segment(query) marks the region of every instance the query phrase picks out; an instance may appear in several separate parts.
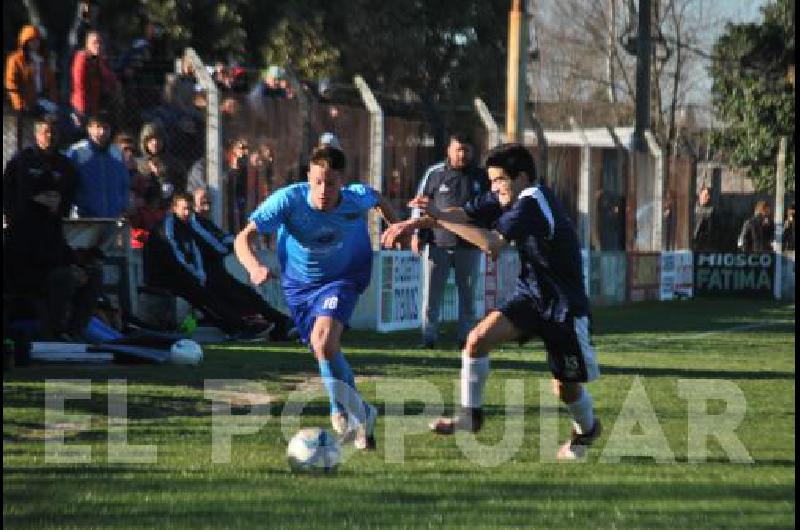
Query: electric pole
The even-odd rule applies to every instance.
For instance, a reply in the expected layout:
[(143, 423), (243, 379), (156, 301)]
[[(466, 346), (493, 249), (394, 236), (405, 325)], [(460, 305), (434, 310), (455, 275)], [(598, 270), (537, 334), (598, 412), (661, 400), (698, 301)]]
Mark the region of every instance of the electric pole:
[(651, 92), (650, 88), (651, 62), (651, 52), (652, 48), (651, 37), (651, 0), (639, 0), (637, 52), (636, 84), (635, 119), (634, 141), (636, 150), (641, 151), (646, 150), (646, 144), (643, 133), (650, 127), (650, 104)]
[(526, 99), (526, 68), (528, 47), (524, 44), (527, 39), (526, 16), (523, 10), (521, 0), (513, 0), (509, 16), (508, 58), (507, 69), (507, 88), (506, 137), (509, 142), (522, 142), (524, 118), (524, 111)]

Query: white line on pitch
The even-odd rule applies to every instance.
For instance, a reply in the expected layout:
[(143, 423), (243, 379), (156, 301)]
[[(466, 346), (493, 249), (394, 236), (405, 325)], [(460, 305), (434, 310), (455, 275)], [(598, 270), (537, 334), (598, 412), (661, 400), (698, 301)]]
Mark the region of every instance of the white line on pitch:
[(694, 339), (716, 334), (721, 333), (743, 331), (762, 328), (795, 323), (795, 320), (778, 320), (774, 321), (764, 322), (736, 326), (717, 330), (709, 331), (689, 336), (684, 338)]

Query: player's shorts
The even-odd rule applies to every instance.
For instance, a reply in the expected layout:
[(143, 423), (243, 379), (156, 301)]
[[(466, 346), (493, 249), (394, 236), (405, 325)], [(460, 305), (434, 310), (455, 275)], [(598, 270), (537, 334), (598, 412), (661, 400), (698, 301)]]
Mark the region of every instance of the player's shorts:
[(342, 280), (332, 282), (317, 288), (304, 288), (290, 289), (284, 288), (284, 293), (300, 338), (304, 343), (308, 343), (311, 332), (316, 318), (322, 316), (329, 316), (347, 326), (354, 310), (360, 293), (357, 283), (349, 280)]
[(587, 316), (575, 317), (568, 314), (564, 322), (556, 322), (544, 319), (528, 297), (520, 295), (516, 295), (506, 302), (499, 310), (515, 327), (521, 334), (520, 345), (536, 336), (540, 337), (544, 342), (550, 371), (555, 379), (565, 382), (589, 382), (599, 377), (599, 368), (594, 350), (590, 341), (589, 320)]

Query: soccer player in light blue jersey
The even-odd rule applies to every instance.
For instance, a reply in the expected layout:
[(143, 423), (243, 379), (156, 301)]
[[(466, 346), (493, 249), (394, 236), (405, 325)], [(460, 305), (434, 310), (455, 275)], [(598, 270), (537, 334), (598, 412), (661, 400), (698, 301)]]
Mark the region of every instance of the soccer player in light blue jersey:
[(396, 217), (388, 201), (373, 189), (362, 184), (343, 185), (341, 173), (345, 165), (345, 155), (333, 146), (316, 148), (311, 157), (307, 182), (293, 184), (278, 190), (270, 196), (251, 214), (248, 225), (238, 234), (235, 243), (236, 255), (247, 271), (253, 284), (258, 285), (276, 274), (258, 260), (250, 245), (257, 234), (277, 233), (277, 252), (281, 268), (281, 285), (301, 338), (314, 353), (331, 403), (331, 419), (334, 430), (345, 440), (352, 439), (358, 449), (375, 449), (374, 428), (378, 410), (364, 401), (356, 390), (353, 372), (340, 350), (341, 335), (352, 314), (359, 296), (369, 284), (372, 264), (372, 251), (365, 216), (370, 209), (376, 208), (388, 223), (396, 222)]

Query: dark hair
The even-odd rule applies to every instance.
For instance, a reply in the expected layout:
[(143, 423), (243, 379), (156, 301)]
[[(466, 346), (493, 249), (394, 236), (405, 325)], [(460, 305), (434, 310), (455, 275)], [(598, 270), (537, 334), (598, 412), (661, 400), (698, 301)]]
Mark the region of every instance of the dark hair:
[(312, 153), (310, 159), (310, 164), (319, 165), (326, 165), (332, 169), (338, 171), (343, 171), (346, 166), (346, 159), (344, 153), (340, 150), (326, 145), (326, 146), (315, 148)]
[(497, 167), (502, 168), (511, 179), (515, 179), (524, 173), (531, 183), (536, 183), (537, 177), (535, 162), (529, 150), (521, 144), (515, 143), (507, 143), (494, 147), (486, 156), (485, 167)]
[(114, 143), (118, 144), (123, 143), (128, 143), (135, 144), (134, 138), (132, 134), (126, 131), (119, 131), (114, 137)]
[(110, 119), (108, 113), (104, 111), (99, 111), (90, 115), (86, 122), (87, 126), (92, 123), (95, 123), (108, 126), (110, 123)]
[(85, 33), (84, 38), (84, 46), (86, 42), (88, 42), (89, 35), (96, 34), (102, 41), (102, 34), (99, 28), (93, 25), (89, 26)]
[(53, 114), (43, 114), (35, 116), (33, 120), (34, 126), (37, 126), (45, 124), (49, 125), (55, 128), (58, 121), (57, 117)]
[(460, 143), (465, 144), (472, 145), (472, 141), (470, 136), (466, 132), (462, 131), (453, 131), (448, 135), (448, 139), (447, 143), (448, 147), (452, 142), (456, 141)]

